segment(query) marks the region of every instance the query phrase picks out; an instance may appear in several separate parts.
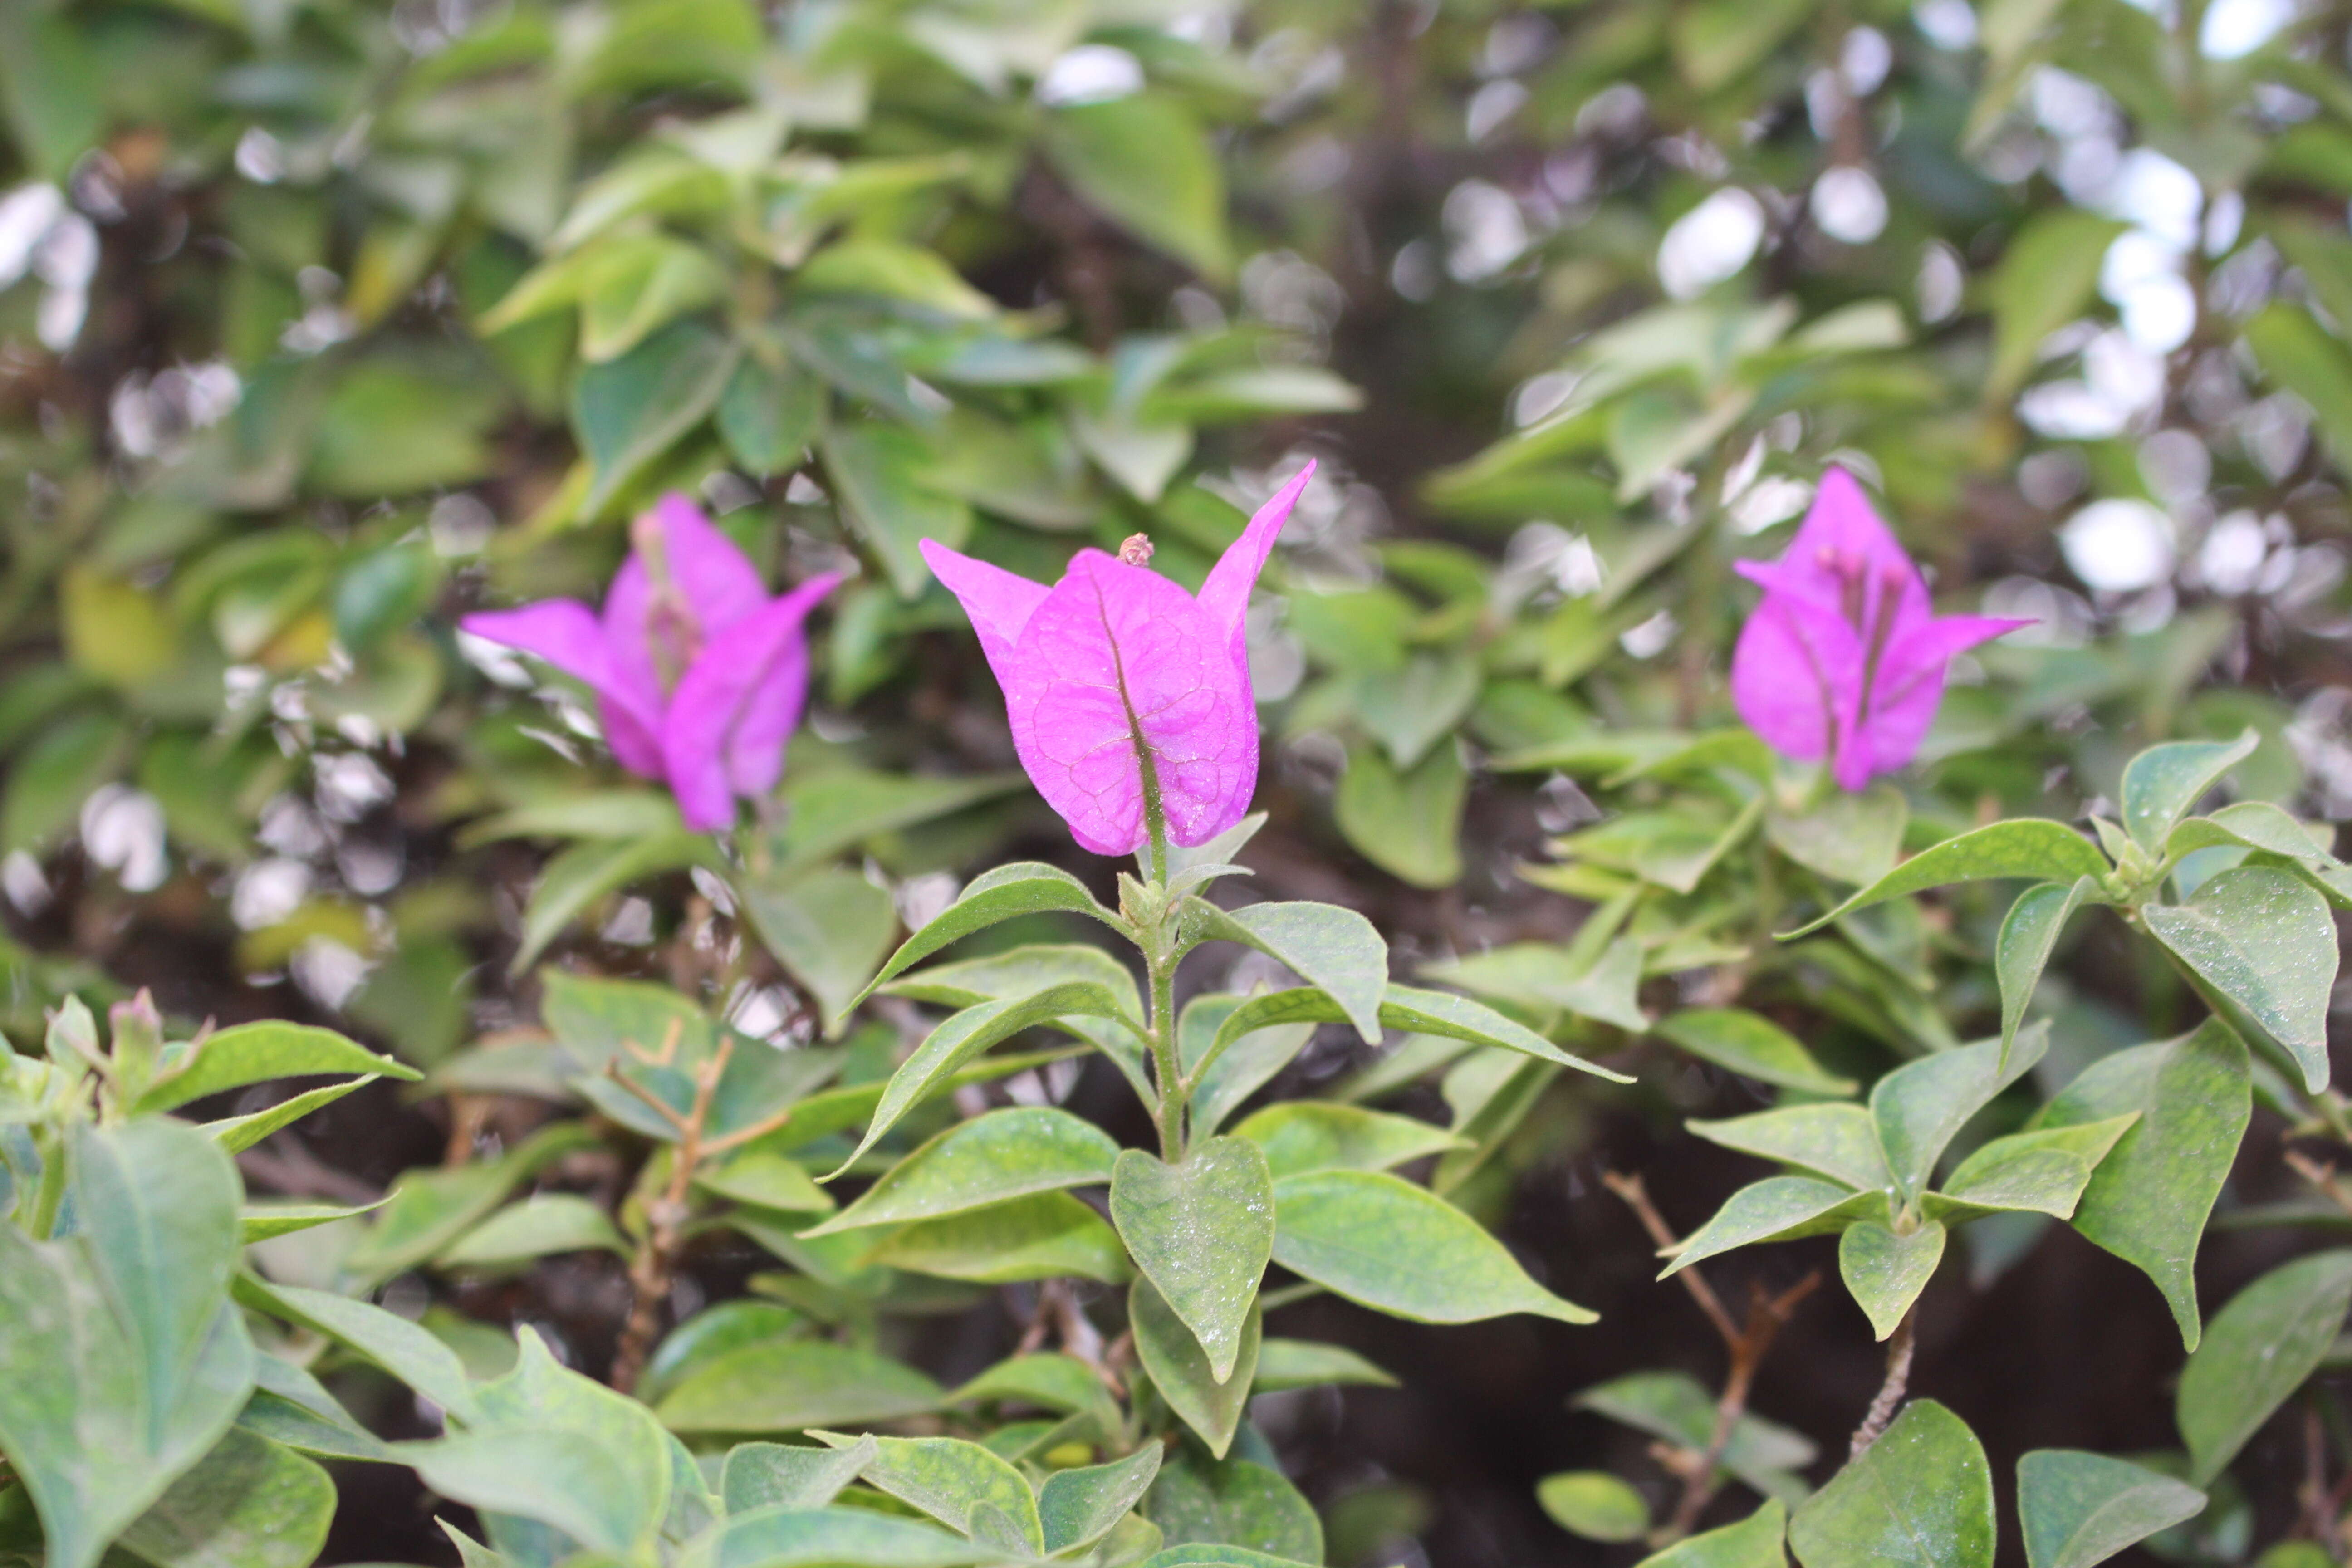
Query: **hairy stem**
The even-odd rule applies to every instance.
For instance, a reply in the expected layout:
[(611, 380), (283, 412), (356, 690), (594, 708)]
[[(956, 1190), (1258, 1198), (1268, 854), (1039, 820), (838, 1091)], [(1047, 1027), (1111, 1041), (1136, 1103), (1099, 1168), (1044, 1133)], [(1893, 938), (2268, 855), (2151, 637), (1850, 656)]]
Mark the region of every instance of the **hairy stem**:
[(1889, 1341), (1884, 1381), (1850, 1442), (1849, 1462), (1860, 1457), (1882, 1436), (1906, 1395), (1914, 1356), (1916, 1338), (1916, 1307), (1906, 1313)]

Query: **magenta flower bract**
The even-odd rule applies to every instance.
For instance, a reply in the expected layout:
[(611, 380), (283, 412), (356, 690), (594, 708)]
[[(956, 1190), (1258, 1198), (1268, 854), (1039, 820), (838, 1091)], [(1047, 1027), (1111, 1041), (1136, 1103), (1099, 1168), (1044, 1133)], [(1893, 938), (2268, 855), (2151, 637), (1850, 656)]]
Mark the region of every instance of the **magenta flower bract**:
[(802, 713), (809, 678), (804, 617), (840, 582), (840, 574), (823, 574), (772, 599), (749, 559), (686, 498), (672, 493), (634, 521), (632, 552), (608, 589), (600, 616), (579, 600), (560, 599), (467, 616), (459, 623), (465, 631), (544, 659), (596, 692), (606, 738), (616, 759), (633, 773), (669, 784), (687, 826), (699, 832), (725, 828), (735, 822), (737, 796), (764, 796), (782, 775), (784, 747)]
[(1213, 568), (1197, 597), (1148, 567), (1090, 548), (1076, 552), (1059, 582), (1049, 588), (927, 540), (919, 547), (934, 573), (963, 605), (1003, 691), (1016, 750), (1026, 772), (1085, 849), (1102, 855), (1129, 854), (1147, 844), (1146, 769), (1157, 789), (1169, 838), (1178, 847), (1197, 847), (1235, 824), (1246, 812), (1258, 773), (1258, 725), (1247, 659), (1245, 617), (1249, 597), (1276, 539), (1314, 469), (1311, 464), (1258, 510)]
[(1731, 689), (1740, 715), (1774, 750), (1801, 762), (1829, 758), (1832, 778), (1844, 790), (1862, 790), (1874, 776), (1901, 768), (1917, 752), (1939, 705), (1948, 668), (1956, 654), (2030, 622), (1979, 616), (1936, 616), (1918, 570), (1875, 513), (1857, 482), (1843, 469), (1831, 468), (1786, 552), (1776, 563), (1739, 563), (1738, 570), (1766, 591), (1739, 637), (1731, 663)]

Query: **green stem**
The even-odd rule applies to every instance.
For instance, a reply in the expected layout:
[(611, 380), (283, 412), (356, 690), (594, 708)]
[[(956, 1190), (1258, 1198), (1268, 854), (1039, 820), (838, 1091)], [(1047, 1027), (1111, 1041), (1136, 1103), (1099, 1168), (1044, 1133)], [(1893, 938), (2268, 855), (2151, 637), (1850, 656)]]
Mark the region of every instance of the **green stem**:
[(1149, 837), (1151, 881), (1163, 888), (1168, 880), (1169, 847), (1165, 816), (1155, 771), (1148, 752), (1142, 759), (1141, 775), (1144, 812)]
[(37, 1145), (42, 1163), (40, 1177), (27, 1217), (26, 1230), (34, 1239), (44, 1240), (52, 1237), (66, 1190), (65, 1142), (61, 1129), (39, 1139)]
[(1172, 1164), (1181, 1159), (1184, 1152), (1184, 1121), (1188, 1096), (1181, 1064), (1174, 1003), (1174, 963), (1163, 942), (1164, 933), (1152, 933), (1145, 951), (1150, 997), (1149, 1035), (1159, 1096), (1156, 1116), (1163, 1160)]

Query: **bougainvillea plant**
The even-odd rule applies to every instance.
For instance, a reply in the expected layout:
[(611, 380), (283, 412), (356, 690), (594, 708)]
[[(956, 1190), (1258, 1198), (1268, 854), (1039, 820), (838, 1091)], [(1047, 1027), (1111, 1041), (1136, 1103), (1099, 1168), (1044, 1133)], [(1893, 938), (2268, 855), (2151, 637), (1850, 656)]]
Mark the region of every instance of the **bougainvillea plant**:
[(2348, 1108), (2332, 1079), (2349, 814), (2352, 108), (2340, 9), (2263, 0), (1307, 5), (1298, 0), (24, 0), (0, 6), (0, 1568), (915, 1568), (1882, 1567), (2317, 1568), (2352, 1554)]

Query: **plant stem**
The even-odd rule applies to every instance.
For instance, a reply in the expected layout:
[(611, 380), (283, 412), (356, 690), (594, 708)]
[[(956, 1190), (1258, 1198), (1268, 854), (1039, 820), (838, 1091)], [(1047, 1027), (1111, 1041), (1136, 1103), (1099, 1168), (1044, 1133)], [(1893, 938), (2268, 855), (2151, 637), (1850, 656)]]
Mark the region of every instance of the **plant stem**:
[(1167, 950), (1164, 931), (1147, 933), (1145, 955), (1150, 993), (1149, 1042), (1152, 1054), (1159, 1100), (1155, 1111), (1163, 1161), (1173, 1163), (1182, 1159), (1184, 1149), (1184, 1123), (1187, 1098), (1177, 1034), (1174, 998), (1174, 961)]
[(1849, 1463), (1865, 1452), (1886, 1429), (1906, 1394), (1914, 1355), (1916, 1338), (1916, 1306), (1906, 1313), (1889, 1341), (1885, 1380), (1850, 1442)]
[[(1748, 1404), (1755, 1374), (1775, 1338), (1797, 1308), (1820, 1284), (1820, 1273), (1811, 1272), (1784, 1292), (1769, 1298), (1759, 1291), (1751, 1301), (1744, 1326), (1736, 1326), (1720, 1300), (1694, 1267), (1676, 1275), (1726, 1343), (1729, 1364), (1706, 1447), (1685, 1470), (1683, 1492), (1669, 1521), (1651, 1536), (1652, 1550), (1661, 1549), (1689, 1535), (1719, 1488), (1721, 1459)], [(1674, 1232), (1648, 1197), (1641, 1178), (1612, 1172), (1603, 1173), (1604, 1184), (1630, 1206), (1663, 1251), (1679, 1245)]]
[(632, 1081), (614, 1071), (615, 1079), (659, 1111), (679, 1133), (663, 1194), (646, 1205), (647, 1231), (630, 1264), (631, 1308), (616, 1346), (609, 1384), (621, 1393), (634, 1392), (658, 1332), (661, 1305), (670, 1296), (687, 1220), (690, 1217), (689, 1194), (695, 1172), (705, 1152), (704, 1136), (716, 1090), (732, 1053), (733, 1037), (723, 1035), (712, 1055), (697, 1072), (695, 1097), (690, 1113), (683, 1117)]
[(41, 1174), (26, 1220), (27, 1232), (36, 1241), (51, 1238), (66, 1190), (65, 1141), (60, 1129), (37, 1141), (42, 1161)]

